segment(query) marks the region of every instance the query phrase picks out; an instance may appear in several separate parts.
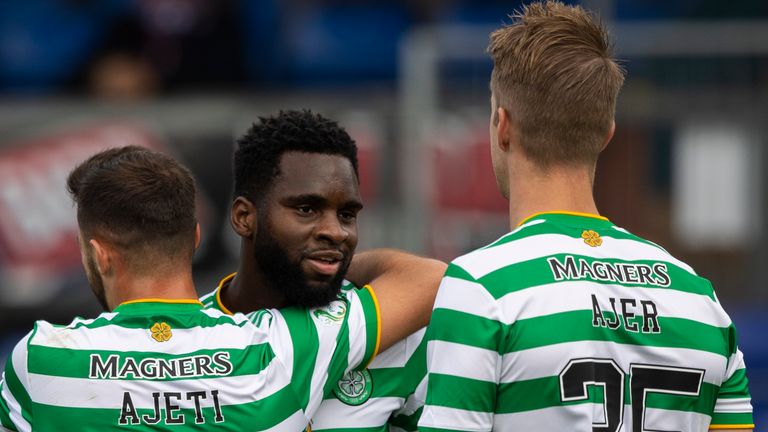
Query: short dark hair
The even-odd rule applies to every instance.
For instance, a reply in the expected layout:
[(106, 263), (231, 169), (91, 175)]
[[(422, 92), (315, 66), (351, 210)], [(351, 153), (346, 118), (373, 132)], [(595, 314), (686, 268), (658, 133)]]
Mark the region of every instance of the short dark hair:
[(257, 203), (266, 196), (276, 177), (280, 175), (280, 161), (283, 154), (290, 151), (298, 152), (328, 154), (342, 156), (351, 162), (356, 176), (358, 176), (357, 145), (345, 130), (334, 121), (308, 110), (288, 110), (269, 117), (259, 117), (259, 122), (253, 124), (247, 132), (237, 140), (237, 146), (234, 156), (234, 197), (242, 196)]
[(77, 207), (77, 221), (83, 235), (103, 239), (128, 254), (128, 258), (137, 264), (154, 259), (159, 253), (170, 259), (182, 256), (191, 258), (195, 248), (195, 182), (189, 170), (171, 157), (155, 151), (135, 146), (127, 146), (105, 150), (96, 154), (80, 164), (68, 175), (67, 188)]

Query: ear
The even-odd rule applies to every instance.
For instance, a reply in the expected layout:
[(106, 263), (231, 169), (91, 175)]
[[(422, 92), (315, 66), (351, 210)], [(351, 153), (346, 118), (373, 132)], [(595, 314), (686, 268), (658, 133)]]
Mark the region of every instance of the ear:
[(497, 136), (497, 141), (498, 145), (502, 151), (507, 152), (509, 149), (510, 142), (511, 122), (508, 112), (502, 107), (500, 106), (496, 108), (496, 117), (498, 122), (496, 130)]
[(601, 151), (605, 149), (613, 137), (615, 132), (616, 125), (614, 119), (611, 124), (610, 128), (603, 144)]
[(93, 255), (97, 268), (97, 269), (102, 277), (111, 273), (113, 269), (115, 257), (113, 255), (113, 251), (105, 244), (95, 239), (90, 239), (89, 242), (94, 251)]
[(233, 201), (230, 214), (230, 222), (233, 229), (239, 236), (249, 238), (256, 232), (257, 211), (255, 205), (249, 200), (241, 196), (239, 196)]
[(201, 239), (201, 233), (200, 224), (198, 223), (196, 223), (195, 234), (195, 251), (199, 247)]

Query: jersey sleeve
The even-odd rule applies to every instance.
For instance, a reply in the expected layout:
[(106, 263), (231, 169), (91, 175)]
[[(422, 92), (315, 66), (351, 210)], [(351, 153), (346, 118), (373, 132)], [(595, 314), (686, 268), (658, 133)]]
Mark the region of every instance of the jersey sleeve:
[(423, 392), (417, 393), (418, 388), (425, 389), (426, 366), (424, 333), (426, 329), (421, 329), (379, 354), (365, 370), (348, 372), (333, 388), (331, 394), (327, 395), (313, 419), (312, 424), (312, 431), (354, 432), (371, 431), (399, 430), (415, 431), (417, 419), (423, 405)]
[(7, 360), (0, 384), (0, 430), (4, 429), (12, 431), (32, 431), (32, 404), (29, 389), (27, 369), (28, 355), (28, 342), (33, 332), (31, 332), (18, 343)]
[(488, 431), (492, 429), (501, 360), (500, 353), (502, 334), (501, 318), (496, 301), (484, 287), (463, 269), (452, 263), (448, 268), (438, 291), (431, 320), (427, 330), (427, 363), (428, 377), (425, 406), (419, 422), (419, 430), (443, 430)]
[(375, 355), (378, 348), (380, 330), (378, 309), (375, 294), (368, 288), (360, 289), (354, 288), (343, 291), (339, 299), (325, 306), (311, 309), (293, 307), (271, 311), (270, 334), (270, 342), (276, 354), (287, 367), (292, 385), (298, 396), (299, 401), (307, 417), (313, 416), (323, 398), (327, 395), (346, 372), (359, 368), (364, 368)]
[[(741, 428), (745, 429), (754, 428), (753, 412), (749, 390), (745, 364), (742, 352), (736, 347), (735, 352), (730, 356), (725, 379), (719, 389), (709, 429), (732, 429)], [(731, 332), (734, 347), (736, 346), (734, 326)]]

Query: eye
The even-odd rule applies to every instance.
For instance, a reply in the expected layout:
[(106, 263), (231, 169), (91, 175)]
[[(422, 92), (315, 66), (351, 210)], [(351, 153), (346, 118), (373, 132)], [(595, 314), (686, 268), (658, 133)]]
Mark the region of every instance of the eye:
[(307, 216), (311, 215), (315, 213), (315, 209), (310, 205), (300, 205), (295, 207), (297, 213), (303, 216)]
[(356, 219), (357, 215), (357, 212), (353, 211), (344, 211), (340, 212), (340, 219), (343, 221), (348, 222), (352, 222)]

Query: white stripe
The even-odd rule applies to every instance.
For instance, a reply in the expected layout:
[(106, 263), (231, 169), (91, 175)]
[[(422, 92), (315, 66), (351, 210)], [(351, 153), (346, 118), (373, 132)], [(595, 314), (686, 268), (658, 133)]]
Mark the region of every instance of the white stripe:
[(296, 431), (302, 431), (307, 428), (308, 423), (307, 419), (303, 412), (297, 411), (288, 418), (276, 425), (268, 429), (264, 430), (264, 432), (273, 432)]
[(292, 381), (294, 380), (293, 373), (294, 358), (293, 343), (289, 329), (284, 317), (279, 311), (275, 310), (270, 311), (273, 317), (272, 324), (269, 328), (269, 343), (274, 353), (276, 358), (278, 358)]
[(312, 430), (318, 431), (326, 429), (349, 428), (380, 427), (386, 424), (391, 414), (402, 406), (404, 399), (399, 397), (381, 397), (370, 399), (363, 404), (356, 406), (347, 405), (336, 399), (325, 399), (312, 419)]
[(417, 410), (425, 405), (426, 393), (428, 380), (426, 375), (416, 387), (414, 393), (410, 394), (403, 405), (401, 409), (393, 413), (393, 415), (402, 415), (409, 416), (414, 414)]
[[(552, 407), (514, 413), (496, 414), (494, 418), (494, 430), (515, 431), (528, 431), (532, 430), (551, 431), (585, 431), (592, 430), (592, 423), (602, 421), (604, 417), (602, 404), (583, 403), (564, 407)], [(622, 431), (631, 431), (631, 422), (628, 426), (625, 414)], [(632, 410), (625, 409), (625, 413)]]
[(726, 381), (732, 377), (735, 373), (737, 371), (746, 367), (744, 362), (743, 353), (737, 347), (737, 351), (730, 357), (727, 368), (724, 375), (723, 381)]
[[(711, 421), (711, 417), (707, 415), (694, 412), (676, 411), (654, 408), (646, 408), (643, 427), (648, 430), (667, 430), (690, 431), (703, 431), (707, 430)], [(629, 430), (629, 426), (625, 426), (626, 430)]]
[[(31, 400), (35, 400), (30, 390), (27, 359), (28, 359), (27, 344), (31, 334), (31, 331), (19, 341), (12, 352), (11, 357), (8, 361), (11, 362), (14, 372), (21, 383)], [(3, 372), (1, 382), (3, 382), (1, 396), (6, 402), (10, 411), (9, 416), (12, 422), (20, 432), (24, 432), (31, 431), (31, 425), (23, 418), (21, 406), (9, 389), (4, 372)]]
[(400, 368), (404, 367), (415, 351), (421, 342), (425, 333), (426, 328), (422, 328), (401, 341), (399, 341), (386, 350), (377, 355), (368, 367), (369, 369), (390, 368)]
[[(257, 374), (234, 376), (219, 378), (165, 381), (133, 380), (97, 380), (80, 378), (58, 377), (48, 375), (30, 374), (30, 381), (35, 397), (36, 402), (60, 407), (118, 409), (122, 406), (124, 392), (129, 392), (135, 407), (151, 409), (154, 407), (152, 392), (174, 392), (219, 390), (218, 398), (221, 405), (233, 405), (247, 403), (263, 399), (275, 393), (289, 384), (288, 377), (278, 363), (273, 361), (266, 369)], [(194, 400), (183, 399), (174, 403), (182, 408), (195, 409)], [(200, 400), (201, 406), (212, 407), (214, 403), (209, 391), (207, 397)]]
[[(312, 372), (308, 403), (304, 414), (309, 418), (313, 417), (323, 399), (323, 392), (325, 385), (329, 378), (328, 372), (335, 353), (339, 349), (337, 343), (337, 338), (343, 322), (326, 323), (316, 317), (314, 313), (310, 313), (311, 318), (317, 332), (318, 338), (318, 350), (314, 368)], [(350, 313), (351, 306), (347, 306), (348, 308), (346, 314)], [(350, 338), (350, 345), (354, 340)]]
[[(355, 289), (351, 289), (343, 294), (347, 297), (349, 306), (347, 311), (348, 317), (349, 350), (348, 355), (348, 366), (346, 372), (356, 368), (363, 362), (368, 342), (366, 328), (372, 325), (376, 326), (379, 323), (367, 323), (362, 303)], [(375, 340), (369, 341), (375, 344)]]
[[(9, 409), (9, 416), (12, 422), (20, 432), (24, 432), (31, 431), (31, 425), (22, 417), (21, 410), (21, 406), (11, 393), (7, 385), (3, 385), (0, 394), (7, 404)], [(3, 372), (3, 380), (5, 379), (5, 375)]]
[[(199, 301), (204, 304), (204, 306), (208, 307), (213, 304), (215, 303), (215, 295), (218, 289), (218, 287), (211, 292), (207, 294), (206, 294), (199, 298)], [(208, 305), (206, 303), (210, 304)]]
[[(55, 327), (46, 322), (39, 322), (37, 331), (29, 344), (55, 348), (115, 351), (133, 351), (154, 352), (161, 351), (167, 354), (182, 354), (198, 350), (241, 349), (249, 345), (265, 343), (268, 339), (264, 332), (256, 330), (254, 326), (248, 323), (242, 326), (222, 322), (218, 325), (209, 327), (195, 327), (188, 329), (171, 329), (172, 335), (170, 341), (159, 343), (152, 338), (150, 329), (133, 329), (114, 325), (92, 328), (81, 327), (76, 329)], [(125, 343), (130, 340), (130, 345)]]
[[(32, 333), (31, 331), (21, 339), (17, 344), (11, 354), (11, 362), (15, 373), (19, 381), (30, 396), (32, 395), (29, 383), (27, 371), (28, 371), (28, 354), (27, 345)], [(37, 322), (39, 332), (39, 325), (43, 322)]]
[[(426, 405), (419, 421), (419, 428), (426, 427), (466, 431), (490, 431), (492, 427), (493, 416), (492, 413), (478, 412), (446, 407)], [(530, 430), (544, 430), (546, 429), (532, 428)], [(499, 429), (502, 430), (510, 430), (508, 429)]]
[(751, 413), (752, 411), (751, 398), (719, 398), (716, 402), (713, 412), (720, 413)]
[(709, 352), (681, 348), (626, 345), (600, 341), (577, 341), (546, 346), (509, 353), (502, 356), (501, 382), (506, 383), (552, 376), (557, 374), (563, 369), (570, 359), (583, 358), (611, 358), (620, 366), (625, 373), (629, 373), (630, 363), (656, 364), (669, 366), (705, 369), (704, 381), (719, 386), (726, 361), (725, 357)]
[[(624, 287), (620, 285), (604, 284), (582, 280), (578, 281), (556, 282), (511, 292), (498, 299), (499, 306), (506, 320), (504, 324), (510, 325), (516, 320), (533, 318), (563, 312), (582, 310), (592, 311), (592, 295), (594, 293), (602, 312), (613, 312), (609, 297), (615, 298), (616, 312), (621, 315), (622, 311), (619, 298), (630, 298), (636, 301), (635, 306), (630, 306), (627, 311), (639, 317), (643, 316), (643, 307), (640, 302), (649, 300), (653, 302), (659, 316), (686, 319), (717, 327), (728, 327), (731, 323), (729, 317), (722, 311), (722, 307), (709, 297), (670, 289), (659, 289), (635, 287)], [(479, 297), (479, 294), (469, 294), (462, 298), (458, 293), (452, 295), (458, 297), (452, 300), (452, 306), (464, 304), (471, 305), (479, 301), (470, 297)], [(482, 308), (476, 315), (485, 316)]]
[(464, 269), (476, 279), (480, 278), (492, 272), (515, 263), (560, 254), (571, 254), (604, 259), (620, 259), (628, 261), (643, 260), (666, 262), (673, 264), (695, 275), (691, 267), (654, 246), (635, 240), (618, 239), (603, 235), (603, 245), (598, 248), (589, 247), (581, 239), (558, 234), (542, 234), (516, 240), (497, 246), (478, 250), (456, 259), (454, 263)]
[[(435, 373), (462, 377), (494, 383), (499, 382), (499, 372), (501, 365), (501, 359), (498, 352), (456, 343), (437, 340), (429, 340), (427, 349), (428, 369), (430, 374)], [(521, 367), (517, 364), (520, 369), (528, 369)]]
[(443, 308), (462, 312), (498, 321), (506, 321), (502, 318), (498, 303), (491, 295), (484, 286), (478, 283), (468, 281), (448, 276), (442, 279), (433, 307), (434, 309)]

